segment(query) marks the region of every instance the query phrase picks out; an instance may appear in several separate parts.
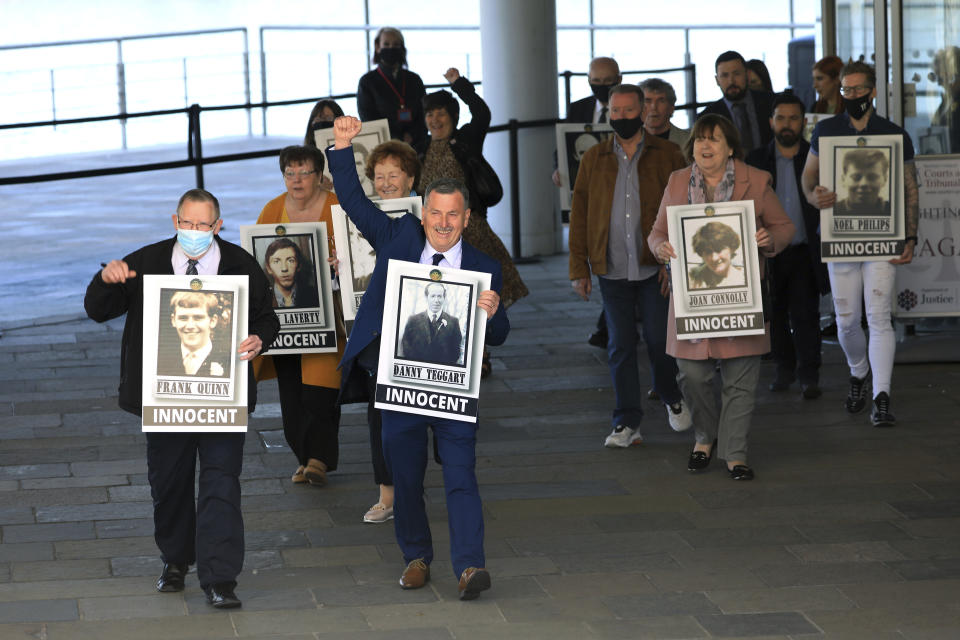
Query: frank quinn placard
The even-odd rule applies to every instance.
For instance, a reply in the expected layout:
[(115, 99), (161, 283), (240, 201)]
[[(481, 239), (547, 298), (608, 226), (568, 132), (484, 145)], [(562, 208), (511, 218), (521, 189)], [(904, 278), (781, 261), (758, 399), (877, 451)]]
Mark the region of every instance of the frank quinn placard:
[(330, 267), (327, 262), (329, 247), (325, 223), (284, 223), (240, 226), (242, 245), (260, 264), (271, 286), (273, 307), (281, 324), (281, 331), (269, 350), (276, 353), (312, 353), (335, 352), (337, 347)]
[(587, 150), (610, 137), (613, 132), (609, 124), (572, 123), (562, 123), (556, 125), (558, 168), (561, 184), (560, 188), (561, 208), (568, 211), (571, 207), (572, 190), (575, 184), (581, 158)]
[(678, 255), (670, 264), (677, 337), (683, 339), (762, 334), (764, 326), (753, 201), (735, 201), (700, 205), (684, 205), (667, 207), (669, 240)]
[(437, 267), (390, 259), (388, 266), (383, 324), (375, 404), (377, 408), (476, 422), (486, 314), (476, 306), (478, 293), (490, 288), (490, 274)]
[(237, 345), (246, 334), (248, 276), (174, 276), (144, 275), (143, 372), (143, 431), (176, 432), (245, 431), (247, 423), (247, 365), (236, 354)]
[(824, 137), (820, 139), (821, 183), (837, 193), (834, 207), (821, 210), (821, 234), (822, 254), (824, 262), (884, 260), (898, 256), (903, 252), (904, 222), (902, 139), (899, 135), (876, 135), (872, 136), (854, 136)]
[[(333, 205), (331, 209), (339, 266), (339, 278), (345, 322), (353, 320), (373, 273), (376, 262), (376, 255), (374, 250), (339, 205)], [(397, 218), (408, 213), (421, 218), (422, 200), (417, 196), (373, 201), (388, 217)]]
[[(352, 145), (358, 176), (364, 191), (368, 198), (375, 200), (379, 198), (371, 181), (367, 177), (365, 172), (366, 162), (369, 155), (375, 147), (384, 142), (390, 140), (389, 125), (387, 118), (363, 122), (361, 131), (352, 141)], [(316, 144), (319, 149), (323, 150), (334, 144), (335, 138), (332, 128), (317, 129), (314, 135)], [(323, 175), (332, 182), (332, 176), (329, 171), (329, 167), (325, 165)]]

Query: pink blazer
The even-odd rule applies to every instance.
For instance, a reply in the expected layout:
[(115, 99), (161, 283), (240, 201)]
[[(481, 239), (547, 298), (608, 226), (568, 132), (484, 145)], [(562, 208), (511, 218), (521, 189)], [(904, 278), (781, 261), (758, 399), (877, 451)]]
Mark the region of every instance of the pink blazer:
[[(735, 183), (731, 200), (753, 200), (757, 230), (765, 228), (773, 239), (773, 247), (763, 248), (759, 251), (761, 276), (765, 271), (765, 257), (772, 257), (787, 247), (794, 234), (795, 229), (773, 190), (769, 173), (735, 160)], [(671, 297), (669, 310), (666, 352), (675, 357), (694, 360), (702, 360), (710, 358), (722, 359), (764, 354), (770, 350), (769, 323), (763, 335), (716, 338), (696, 340), (677, 340), (674, 302)], [(688, 186), (692, 169), (688, 167), (671, 173), (652, 231), (647, 238), (648, 245), (655, 255), (660, 245), (669, 238), (666, 212), (667, 206), (688, 204)]]

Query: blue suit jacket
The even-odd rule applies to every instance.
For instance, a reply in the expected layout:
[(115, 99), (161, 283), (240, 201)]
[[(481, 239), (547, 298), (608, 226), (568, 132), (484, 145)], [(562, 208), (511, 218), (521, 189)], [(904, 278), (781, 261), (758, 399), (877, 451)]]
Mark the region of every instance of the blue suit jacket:
[[(330, 146), (326, 152), (340, 205), (377, 253), (375, 268), (359, 309), (340, 365), (342, 372), (342, 391), (349, 384), (354, 361), (363, 349), (380, 336), (382, 326), (388, 260), (397, 259), (418, 263), (426, 241), (425, 233), (419, 219), (409, 213), (395, 220), (387, 216), (365, 196), (358, 178), (352, 148), (337, 150)], [(503, 291), (500, 264), (463, 240), (461, 269), (491, 273), (491, 288), (499, 294)], [(485, 337), (486, 343), (494, 346), (503, 344), (511, 327), (504, 308), (501, 304), (493, 317), (488, 319)]]

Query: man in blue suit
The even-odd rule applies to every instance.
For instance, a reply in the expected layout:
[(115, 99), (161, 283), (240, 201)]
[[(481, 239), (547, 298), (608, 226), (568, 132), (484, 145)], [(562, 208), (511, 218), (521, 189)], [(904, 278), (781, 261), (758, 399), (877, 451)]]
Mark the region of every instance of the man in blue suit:
[[(499, 303), (502, 280), (499, 264), (461, 239), (461, 235), (469, 220), (469, 194), (465, 186), (457, 180), (439, 179), (427, 187), (421, 220), (410, 214), (392, 220), (367, 199), (358, 180), (350, 142), (361, 130), (360, 120), (342, 116), (334, 122), (335, 145), (326, 152), (341, 206), (377, 253), (376, 266), (358, 312), (341, 364), (342, 376), (341, 400), (347, 400), (357, 378), (376, 378), (381, 333), (388, 261), (392, 259), (491, 273), (491, 289), (478, 293), (477, 306), (487, 314), (486, 343), (495, 346), (503, 343), (509, 331), (509, 320)], [(396, 536), (407, 565), (399, 581), (403, 589), (421, 588), (429, 579), (433, 548), (423, 497), (423, 483), (427, 460), (427, 428), (433, 427), (442, 460), (450, 533), (451, 558), (455, 576), (459, 578), (459, 598), (470, 601), (490, 587), (490, 576), (484, 567), (482, 506), (475, 473), (476, 423), (382, 410), (383, 449), (395, 486), (394, 519)]]

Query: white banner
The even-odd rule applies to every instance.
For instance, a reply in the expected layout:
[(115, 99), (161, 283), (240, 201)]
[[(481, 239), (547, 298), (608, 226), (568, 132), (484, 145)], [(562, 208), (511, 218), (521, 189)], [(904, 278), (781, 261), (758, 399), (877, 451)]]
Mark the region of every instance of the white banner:
[(916, 157), (919, 189), (919, 218), (918, 239), (912, 263), (896, 268), (896, 297), (893, 302), (893, 314), (899, 318), (960, 315), (960, 260), (957, 249), (957, 241), (960, 236), (960, 157), (953, 156)]

